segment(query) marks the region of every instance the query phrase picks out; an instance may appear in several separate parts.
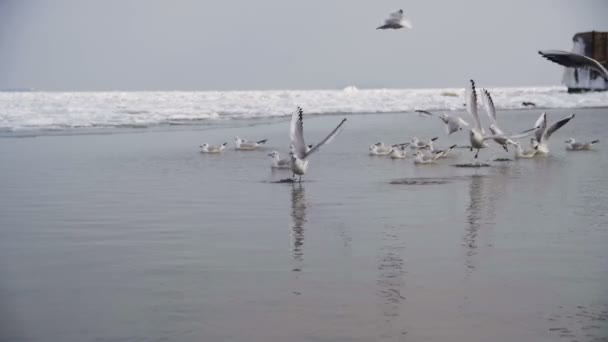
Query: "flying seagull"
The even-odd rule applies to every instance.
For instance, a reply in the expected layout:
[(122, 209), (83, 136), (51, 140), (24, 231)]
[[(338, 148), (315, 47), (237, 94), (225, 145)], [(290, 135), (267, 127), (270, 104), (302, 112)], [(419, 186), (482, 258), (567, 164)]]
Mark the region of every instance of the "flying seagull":
[(385, 19), (384, 25), (378, 27), (375, 29), (399, 29), (404, 28), (412, 29), (412, 24), (408, 20), (404, 18), (404, 13), (402, 9), (399, 9), (398, 11), (391, 13), (387, 19)]
[(542, 51), (538, 51), (540, 55), (545, 58), (564, 67), (579, 68), (585, 67), (594, 70), (607, 80), (608, 80), (608, 71), (601, 63), (594, 59), (586, 56), (571, 52), (556, 50), (546, 50)]

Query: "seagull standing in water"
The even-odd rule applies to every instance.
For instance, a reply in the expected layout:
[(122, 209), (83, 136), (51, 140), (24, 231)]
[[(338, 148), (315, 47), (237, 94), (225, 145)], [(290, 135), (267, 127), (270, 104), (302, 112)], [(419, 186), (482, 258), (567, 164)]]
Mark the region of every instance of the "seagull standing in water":
[(397, 148), (400, 148), (405, 147), (409, 145), (409, 143), (396, 144), (390, 146), (386, 145), (382, 142), (377, 142), (379, 143), (374, 144), (369, 147), (370, 155), (380, 156), (384, 156), (389, 155)]
[(385, 29), (399, 29), (403, 28), (412, 29), (412, 25), (411, 22), (404, 18), (404, 13), (402, 9), (399, 9), (398, 11), (390, 13), (389, 17), (385, 20), (384, 24), (376, 28), (377, 30), (380, 29), (384, 30)]
[(290, 139), (293, 146), (293, 150), (291, 153), (291, 166), (293, 173), (293, 179), (295, 179), (295, 175), (299, 175), (299, 181), (301, 182), (302, 175), (303, 175), (307, 172), (309, 160), (308, 159), (310, 155), (319, 150), (321, 146), (332, 141), (340, 132), (340, 129), (347, 120), (345, 117), (330, 134), (325, 138), (308, 150), (304, 139), (303, 126), (303, 111), (301, 107), (298, 107), (297, 111), (293, 112), (290, 127)]
[(279, 152), (275, 151), (272, 151), (268, 156), (272, 157), (272, 159), (271, 168), (284, 169), (290, 169), (291, 167), (291, 159), (287, 158), (281, 159), (279, 155)]
[(430, 164), (435, 162), (440, 156), (437, 154), (432, 153), (428, 154), (424, 153), (421, 151), (416, 151), (414, 160), (414, 164)]
[(267, 139), (265, 139), (258, 141), (257, 142), (244, 140), (237, 136), (236, 138), (235, 136), (235, 146), (237, 150), (254, 150), (262, 144), (266, 143)]
[(576, 116), (573, 114), (552, 124), (553, 125), (548, 126), (547, 121), (547, 114), (543, 112), (537, 121), (536, 120), (535, 127), (537, 127), (535, 134), (535, 139), (538, 145), (534, 148), (540, 153), (545, 154), (549, 154), (548, 144), (548, 140), (552, 134), (565, 125), (572, 119)]
[(204, 144), (200, 146), (202, 154), (203, 153), (219, 153), (223, 151), (227, 145), (227, 143), (224, 143), (220, 145), (212, 145), (205, 143)]
[(582, 143), (576, 142), (574, 138), (569, 138), (569, 139), (565, 141), (567, 150), (574, 150), (572, 151), (581, 150), (591, 150), (593, 145), (600, 142), (598, 141), (600, 140), (592, 140), (594, 141)]
[(393, 146), (389, 154), (390, 158), (395, 159), (405, 159), (407, 154), (407, 152), (405, 149), (407, 145), (403, 144), (405, 145), (401, 145)]
[(427, 149), (431, 151), (433, 151), (433, 142), (437, 140), (439, 138), (437, 137), (432, 138), (429, 142), (422, 141), (417, 138), (418, 137), (413, 137), (410, 144), (409, 145), (411, 149)]

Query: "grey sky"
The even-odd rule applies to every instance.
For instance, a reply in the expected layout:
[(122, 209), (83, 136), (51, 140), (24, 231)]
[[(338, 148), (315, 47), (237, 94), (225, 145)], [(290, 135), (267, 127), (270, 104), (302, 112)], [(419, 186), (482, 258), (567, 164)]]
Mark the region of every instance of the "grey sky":
[[(608, 1), (536, 0), (493, 1), (485, 0), (447, 1), (347, 1), (315, 0), (297, 1), (275, 0), (195, 1), (124, 0), (120, 1), (57, 0), (53, 1), (0, 0), (0, 88), (25, 87), (47, 90), (182, 90), (267, 89), (329, 89), (347, 86), (415, 88), (432, 87), (462, 87), (470, 77), (485, 86), (553, 85), (561, 81), (561, 68), (542, 59), (535, 52), (540, 49), (571, 49), (571, 36), (578, 31), (607, 30)], [(402, 7), (415, 28), (410, 31), (375, 31), (387, 14)]]

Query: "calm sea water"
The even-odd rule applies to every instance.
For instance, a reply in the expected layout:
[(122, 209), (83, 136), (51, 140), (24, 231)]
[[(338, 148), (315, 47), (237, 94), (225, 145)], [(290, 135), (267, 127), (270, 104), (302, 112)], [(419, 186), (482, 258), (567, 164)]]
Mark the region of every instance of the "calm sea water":
[[(576, 110), (577, 117), (552, 137), (551, 154), (545, 158), (492, 163), (489, 168), (456, 168), (451, 164), (472, 161), (472, 154), (464, 149), (436, 165), (414, 166), (411, 159), (399, 160), (367, 156), (367, 147), (376, 141), (397, 142), (439, 136), (436, 147), (468, 142), (463, 132), (447, 138), (438, 119), (424, 119), (408, 114), (350, 115), (343, 133), (311, 159), (310, 169), (301, 184), (277, 184), (272, 182), (290, 176), (290, 171), (271, 171), (268, 153), (274, 149), (286, 154), (289, 124), (285, 119), (240, 121), (232, 127), (103, 130), (104, 134), (48, 135), (0, 140), (0, 341), (540, 341), (606, 341), (608, 337), (608, 145), (608, 109)], [(268, 147), (254, 152), (225, 151), (222, 155), (199, 154), (198, 144), (231, 142), (236, 135), (250, 139), (269, 138)], [(340, 121), (340, 115), (305, 118), (305, 135), (310, 142), (318, 141)], [(501, 125), (514, 132), (528, 128), (540, 114), (536, 111), (499, 112)], [(602, 140), (594, 152), (566, 152), (562, 142), (569, 137)], [(480, 153), (481, 161), (511, 156), (495, 146)], [(569, 115), (571, 110), (552, 110), (549, 121)]]

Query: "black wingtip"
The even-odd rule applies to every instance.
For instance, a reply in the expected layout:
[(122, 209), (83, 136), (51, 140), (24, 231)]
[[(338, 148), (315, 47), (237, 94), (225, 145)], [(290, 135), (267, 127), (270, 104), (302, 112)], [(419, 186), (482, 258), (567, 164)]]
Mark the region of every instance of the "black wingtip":
[(225, 146), (229, 143), (226, 142), (221, 145), (224, 146)]
[(264, 140), (257, 141), (257, 144), (263, 144), (267, 142), (267, 139), (262, 139)]
[(591, 144), (595, 144), (600, 142), (600, 141), (598, 138), (597, 140), (593, 140), (591, 143)]
[(453, 144), (455, 145), (450, 146), (450, 149), (455, 149), (453, 148), (457, 147), (457, 144)]
[(439, 138), (437, 137), (435, 137), (431, 139), (431, 141), (435, 141)]

